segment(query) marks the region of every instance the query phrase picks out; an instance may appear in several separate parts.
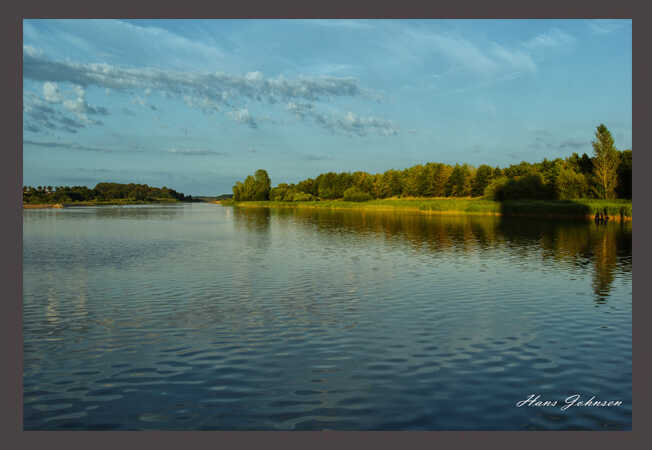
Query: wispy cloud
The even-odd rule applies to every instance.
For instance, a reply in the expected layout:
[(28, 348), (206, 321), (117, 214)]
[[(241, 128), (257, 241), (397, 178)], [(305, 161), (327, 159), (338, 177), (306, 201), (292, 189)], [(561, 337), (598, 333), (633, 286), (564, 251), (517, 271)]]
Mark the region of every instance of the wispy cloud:
[[(105, 114), (106, 109), (94, 109), (83, 100), (84, 89), (91, 86), (127, 93), (134, 96), (133, 103), (157, 109), (142, 97), (156, 90), (168, 98), (180, 98), (189, 106), (210, 113), (224, 110), (229, 117), (253, 128), (258, 128), (258, 121), (246, 106), (249, 101), (270, 104), (299, 100), (314, 107), (316, 102), (325, 102), (337, 97), (356, 97), (369, 98), (368, 91), (360, 87), (356, 79), (349, 77), (320, 76), (316, 77), (300, 77), (295, 79), (275, 78), (265, 78), (261, 72), (249, 72), (242, 76), (218, 73), (170, 71), (152, 68), (123, 68), (107, 64), (79, 63), (64, 61), (53, 61), (33, 51), (24, 51), (23, 75), (27, 79), (45, 82), (47, 87), (46, 95), (53, 99), (58, 99), (57, 83), (71, 83), (80, 95), (75, 102), (64, 103), (65, 107), (79, 114)], [(381, 128), (375, 120), (346, 116), (344, 123), (349, 123), (352, 130), (367, 128)], [(316, 120), (316, 124), (332, 129), (337, 126), (323, 114), (324, 120)], [(366, 134), (357, 132), (353, 134), (362, 135)]]
[(228, 154), (228, 153), (202, 149), (185, 149), (173, 148), (166, 151), (169, 153), (184, 155), (189, 156), (197, 156), (214, 155), (218, 155), (223, 156)]
[(153, 111), (157, 111), (158, 108), (154, 105), (147, 102), (145, 99), (138, 95), (136, 95), (132, 100), (132, 104), (138, 105), (142, 107), (147, 108)]
[(106, 116), (110, 114), (106, 108), (91, 106), (86, 100), (85, 90), (79, 85), (62, 92), (56, 82), (44, 82), (41, 96), (34, 92), (25, 92), (23, 99), (24, 126), (26, 131), (37, 133), (59, 130), (74, 133), (88, 125), (103, 125), (103, 122), (90, 116)]
[(65, 131), (73, 134), (86, 127), (85, 123), (77, 119), (44, 100), (32, 92), (25, 92), (23, 103), (24, 130), (34, 133), (50, 133), (56, 131)]
[(260, 72), (250, 72), (243, 76), (219, 73), (183, 72), (167, 71), (154, 68), (122, 68), (102, 63), (90, 64), (54, 61), (41, 57), (35, 57), (25, 53), (24, 57), (23, 74), (25, 78), (37, 81), (68, 82), (82, 87), (95, 86), (130, 92), (144, 91), (148, 89), (161, 91), (171, 96), (179, 96), (197, 100), (207, 100), (218, 109), (222, 106), (232, 106), (230, 102), (242, 98), (273, 103), (283, 100), (298, 99), (314, 101), (325, 98), (339, 96), (357, 96), (363, 94), (356, 80), (352, 78), (328, 77), (304, 77), (293, 80), (264, 78)]
[(595, 34), (608, 34), (620, 30), (626, 26), (631, 25), (631, 20), (627, 19), (594, 19), (587, 22), (590, 31)]
[(537, 67), (529, 53), (518, 48), (509, 48), (492, 41), (477, 43), (461, 36), (439, 32), (408, 28), (400, 28), (394, 37), (384, 44), (388, 50), (400, 60), (408, 59), (416, 62), (423, 61), (428, 55), (437, 54), (441, 55), (459, 70), (476, 74), (493, 76), (504, 72), (525, 71), (536, 71)]
[(530, 72), (534, 72), (537, 70), (537, 66), (529, 53), (522, 51), (513, 49), (509, 49), (498, 44), (495, 43), (491, 45), (490, 53), (494, 58), (495, 61), (499, 61), (502, 66), (506, 66), (514, 70), (518, 70)]
[(529, 147), (536, 150), (545, 149), (550, 149), (554, 147), (554, 145), (550, 140), (548, 137), (542, 136), (540, 135), (535, 137), (534, 141), (530, 144), (529, 143)]
[(586, 140), (574, 138), (568, 138), (560, 141), (554, 137), (555, 135), (549, 131), (545, 130), (536, 130), (532, 132), (535, 136), (533, 142), (529, 144), (529, 148), (536, 150), (561, 150), (566, 152), (573, 151), (578, 151), (583, 149), (587, 151), (591, 150), (591, 144), (589, 140)]
[(300, 158), (307, 161), (317, 161), (332, 160), (333, 158), (332, 156), (328, 155), (319, 155), (309, 154), (305, 154), (300, 157)]
[(258, 125), (256, 121), (249, 112), (247, 108), (241, 108), (234, 111), (229, 112), (229, 115), (235, 120), (246, 124), (250, 127), (254, 129), (258, 128)]
[(544, 48), (564, 47), (565, 46), (571, 45), (576, 42), (575, 37), (557, 28), (554, 28), (544, 33), (542, 33), (525, 42), (523, 46), (531, 50), (536, 50)]
[(87, 146), (72, 142), (39, 141), (28, 140), (24, 140), (22, 144), (26, 145), (47, 148), (54, 149), (73, 150), (90, 152), (109, 153), (129, 153), (142, 152), (142, 150), (128, 150), (108, 148)]
[[(160, 27), (150, 25), (144, 26), (120, 20), (98, 19), (71, 19), (57, 20), (49, 19), (47, 28), (35, 26), (36, 22), (25, 20), (23, 27), (24, 43), (35, 44), (44, 49), (46, 53), (64, 46), (71, 54), (78, 53), (87, 54), (108, 62), (119, 61), (137, 65), (157, 65), (163, 60), (167, 66), (180, 67), (202, 61), (213, 66), (224, 65), (225, 54), (214, 39), (207, 41), (193, 40)], [(32, 47), (33, 53), (41, 51)]]
[(586, 149), (587, 151), (591, 149), (591, 142), (587, 140), (568, 139), (560, 143), (558, 147), (560, 149), (571, 149), (573, 150)]
[(312, 104), (302, 103), (288, 102), (286, 109), (293, 114), (303, 120), (308, 119), (334, 133), (339, 133), (351, 136), (366, 136), (371, 132), (385, 136), (398, 135), (398, 131), (392, 122), (388, 120), (371, 116), (365, 117), (361, 117), (349, 112), (344, 115), (337, 115), (315, 111)]

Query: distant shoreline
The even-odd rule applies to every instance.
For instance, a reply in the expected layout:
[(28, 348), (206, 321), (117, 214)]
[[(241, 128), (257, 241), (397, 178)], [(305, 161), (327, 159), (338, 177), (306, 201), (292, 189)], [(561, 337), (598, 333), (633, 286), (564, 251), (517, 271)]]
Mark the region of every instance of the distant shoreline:
[(169, 204), (186, 203), (182, 201), (171, 200), (169, 201), (158, 201), (154, 202), (150, 201), (149, 202), (145, 201), (108, 201), (96, 202), (92, 201), (82, 202), (60, 203), (51, 203), (27, 204), (23, 203), (23, 209), (46, 209), (50, 208), (57, 209), (72, 207), (101, 206), (124, 205), (142, 205), (153, 204), (157, 205), (164, 204)]
[(489, 200), (466, 198), (411, 198), (407, 199), (399, 198), (388, 199), (363, 202), (349, 202), (341, 200), (335, 200), (300, 202), (258, 201), (218, 201), (210, 203), (247, 208), (291, 208), (345, 210), (414, 212), (430, 215), (476, 215), (509, 216), (572, 219), (587, 219), (594, 220), (595, 212), (602, 212), (606, 207), (609, 221), (632, 221), (632, 202), (621, 200), (585, 200), (569, 201), (531, 200), (498, 202)]

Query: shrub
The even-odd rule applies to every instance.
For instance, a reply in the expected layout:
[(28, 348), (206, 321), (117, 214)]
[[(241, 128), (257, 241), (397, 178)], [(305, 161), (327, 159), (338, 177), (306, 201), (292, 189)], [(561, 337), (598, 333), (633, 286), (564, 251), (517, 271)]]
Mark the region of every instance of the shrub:
[(307, 201), (312, 201), (315, 199), (313, 195), (307, 193), (301, 192), (295, 192), (292, 197), (290, 201), (298, 202)]
[(345, 190), (342, 198), (346, 201), (361, 202), (372, 200), (372, 196), (367, 193), (362, 191), (355, 187), (352, 187)]
[(490, 200), (502, 201), (504, 194), (503, 189), (508, 181), (507, 177), (502, 176), (492, 180), (486, 187), (484, 190), (484, 197)]
[(562, 168), (559, 173), (557, 180), (557, 185), (558, 195), (560, 199), (575, 199), (585, 197), (588, 191), (588, 184), (584, 175), (580, 173), (578, 173), (571, 169), (566, 169)]
[(498, 201), (526, 199), (551, 199), (555, 197), (555, 193), (552, 186), (545, 184), (542, 174), (537, 173), (533, 173), (513, 178), (508, 178), (502, 177), (494, 180), (489, 184), (485, 190), (485, 197)]

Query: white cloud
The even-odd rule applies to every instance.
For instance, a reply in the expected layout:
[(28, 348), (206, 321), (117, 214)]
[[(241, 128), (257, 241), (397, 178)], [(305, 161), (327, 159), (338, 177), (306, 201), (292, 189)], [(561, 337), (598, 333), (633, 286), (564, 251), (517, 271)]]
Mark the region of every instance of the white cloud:
[(248, 81), (253, 82), (259, 82), (263, 80), (263, 75), (260, 71), (256, 71), (254, 72), (250, 72), (245, 75), (245, 79)]
[(608, 34), (614, 32), (623, 28), (628, 25), (632, 26), (631, 25), (631, 20), (627, 19), (595, 19), (587, 22), (589, 28), (592, 33), (597, 34)]
[(560, 47), (564, 47), (573, 44), (576, 40), (573, 36), (557, 28), (554, 28), (546, 32), (538, 35), (523, 44), (525, 47), (531, 50), (535, 50), (543, 48)]
[(254, 118), (252, 117), (247, 108), (241, 108), (234, 111), (229, 112), (229, 115), (235, 120), (244, 123), (248, 125), (252, 128), (257, 128), (258, 126)]
[(201, 41), (190, 39), (157, 26), (133, 24), (122, 20), (104, 19), (66, 19), (62, 20), (47, 19), (47, 28), (36, 26), (39, 21), (25, 20), (23, 27), (24, 42), (31, 45), (38, 44), (48, 55), (65, 47), (70, 54), (79, 54), (86, 58), (98, 59), (108, 62), (119, 61), (124, 64), (141, 65), (157, 65), (164, 61), (166, 65), (176, 67), (187, 67), (201, 61), (203, 66), (212, 68), (224, 65), (224, 53), (214, 39)]
[(102, 121), (94, 119), (88, 116), (105, 116), (109, 114), (107, 109), (103, 107), (93, 107), (86, 102), (84, 89), (80, 86), (74, 86), (64, 92), (60, 90), (58, 84), (51, 82), (44, 82), (42, 90), (42, 97), (33, 92), (25, 92), (23, 98), (24, 130), (35, 133), (48, 133), (56, 130), (76, 133), (87, 125), (103, 125)]
[(62, 97), (60, 93), (59, 89), (56, 83), (45, 82), (43, 86), (43, 96), (46, 101), (53, 103), (58, 103), (62, 101)]
[(30, 45), (23, 45), (23, 53), (29, 56), (36, 57), (42, 56), (42, 50), (36, 48)]
[(529, 52), (517, 47), (511, 47), (491, 41), (474, 41), (461, 36), (443, 32), (397, 26), (390, 29), (389, 37), (382, 44), (389, 53), (388, 60), (394, 61), (396, 65), (407, 66), (415, 64), (419, 65), (436, 55), (443, 57), (443, 61), (448, 63), (450, 67), (442, 67), (443, 72), (449, 77), (467, 73), (477, 78), (497, 78), (507, 73), (520, 72), (535, 72), (537, 68), (536, 63)]
[[(189, 106), (211, 113), (225, 109), (229, 117), (252, 128), (258, 128), (258, 121), (245, 105), (249, 101), (269, 103), (300, 101), (304, 108), (313, 108), (315, 102), (325, 102), (337, 97), (352, 97), (371, 98), (374, 94), (360, 87), (355, 78), (326, 76), (312, 77), (303, 76), (295, 79), (277, 78), (265, 78), (261, 72), (249, 72), (243, 76), (220, 73), (168, 71), (152, 68), (123, 68), (103, 63), (77, 63), (50, 60), (46, 58), (26, 55), (24, 59), (23, 72), (25, 78), (37, 81), (45, 81), (49, 85), (56, 83), (70, 83), (77, 87), (78, 98), (64, 101), (64, 107), (78, 114), (103, 113), (107, 110), (93, 109), (84, 100), (84, 88), (91, 86), (134, 94), (133, 103), (155, 109), (154, 105), (150, 105), (136, 92), (144, 92), (146, 96), (157, 90), (168, 98), (179, 98)], [(361, 120), (348, 126), (354, 131), (359, 127), (383, 129), (377, 122)], [(336, 120), (327, 119), (328, 115), (321, 115), (322, 119), (314, 122), (329, 129), (343, 128), (334, 124)], [(313, 118), (320, 117), (319, 113), (313, 113)], [(365, 133), (353, 132), (359, 136)]]
[(509, 50), (504, 47), (494, 43), (490, 52), (499, 60), (500, 60), (513, 70), (520, 70), (532, 72), (535, 72), (537, 69), (536, 65), (529, 54), (518, 50)]
[(427, 32), (408, 31), (407, 33), (411, 40), (418, 42), (422, 45), (427, 45), (429, 48), (438, 52), (456, 64), (468, 70), (479, 72), (493, 72), (499, 68), (499, 63), (491, 58), (483, 51), (471, 42), (465, 39), (458, 37), (449, 36), (442, 34)]
[(289, 102), (286, 107), (287, 110), (298, 117), (303, 120), (308, 119), (334, 133), (344, 134), (350, 136), (364, 136), (373, 133), (384, 136), (398, 135), (398, 131), (392, 122), (388, 120), (371, 116), (363, 117), (358, 116), (349, 111), (345, 115), (331, 114), (315, 111), (311, 104)]

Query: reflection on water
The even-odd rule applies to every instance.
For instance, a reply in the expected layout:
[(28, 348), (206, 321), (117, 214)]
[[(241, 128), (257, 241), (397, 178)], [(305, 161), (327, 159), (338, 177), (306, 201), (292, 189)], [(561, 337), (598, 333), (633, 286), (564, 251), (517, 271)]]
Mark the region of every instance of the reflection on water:
[[(280, 209), (274, 211), (274, 217), (283, 223), (291, 222), (309, 227), (314, 226), (322, 232), (355, 232), (360, 239), (374, 235), (381, 235), (388, 239), (402, 239), (417, 251), (430, 253), (439, 257), (449, 254), (467, 254), (483, 252), (490, 256), (492, 250), (501, 250), (506, 247), (519, 258), (540, 258), (545, 263), (549, 258), (556, 267), (570, 270), (592, 265), (593, 288), (597, 303), (606, 302), (616, 272), (631, 274), (632, 230), (630, 222), (602, 224), (598, 225), (592, 222), (549, 220), (487, 216), (473, 216), (427, 215), (396, 212), (379, 212), (307, 209)], [(269, 231), (271, 209), (249, 208), (234, 208), (235, 226), (243, 226), (260, 231)]]
[[(631, 429), (631, 300), (632, 270), (631, 223), (599, 225), (593, 223), (500, 218), (491, 216), (443, 216), (384, 212), (235, 208), (201, 204), (163, 206), (78, 208), (24, 211), (24, 426), (28, 429)], [(533, 391), (558, 400), (574, 393), (625, 402), (621, 408), (559, 410), (513, 407)]]

